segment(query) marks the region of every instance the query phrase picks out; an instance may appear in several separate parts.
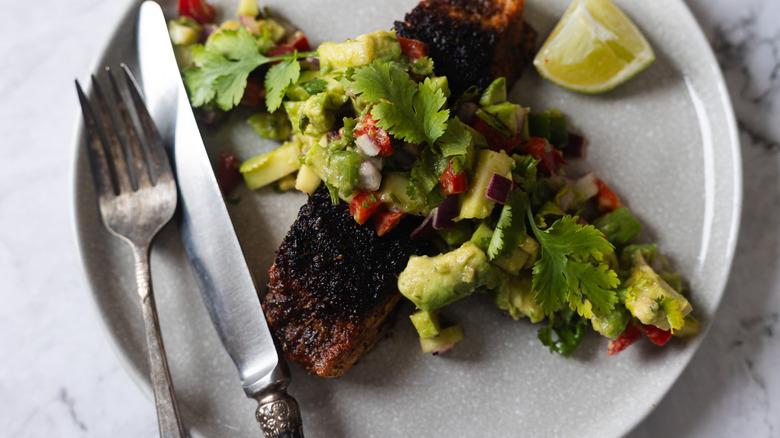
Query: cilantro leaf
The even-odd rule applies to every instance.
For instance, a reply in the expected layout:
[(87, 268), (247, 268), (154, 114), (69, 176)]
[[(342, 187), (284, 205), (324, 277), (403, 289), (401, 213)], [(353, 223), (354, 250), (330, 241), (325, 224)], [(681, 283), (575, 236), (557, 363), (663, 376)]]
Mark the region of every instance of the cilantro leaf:
[(602, 233), (590, 225), (582, 226), (577, 222), (578, 218), (567, 215), (557, 220), (546, 230), (539, 230), (534, 222), (529, 208), (528, 213), (534, 235), (541, 246), (541, 257), (533, 266), (533, 288), (536, 292), (535, 300), (547, 315), (562, 309), (566, 304), (583, 316), (588, 317), (594, 314), (603, 315), (612, 310), (618, 300), (615, 288), (620, 284), (615, 272), (602, 262), (604, 254), (611, 253), (615, 249), (604, 237)]
[(351, 85), (356, 94), (373, 103), (371, 113), (374, 119), (378, 120), (377, 125), (396, 137), (409, 142), (421, 144), (425, 143), (432, 145), (445, 131), (450, 110), (442, 108), (446, 102), (444, 94), (430, 78), (419, 84), (413, 81), (406, 72), (389, 63), (379, 60), (355, 70), (352, 76), (353, 81)]
[(472, 138), (471, 133), (459, 119), (453, 118), (448, 123), (443, 135), (437, 140), (437, 144), (443, 156), (447, 157), (462, 156), (466, 155), (472, 143)]
[(670, 297), (664, 297), (660, 299), (660, 307), (666, 315), (667, 320), (670, 325), (672, 333), (676, 330), (681, 329), (685, 323), (684, 319), (685, 317), (681, 309), (680, 302)]
[(299, 85), (310, 95), (314, 95), (326, 90), (328, 82), (320, 78), (315, 78), (303, 83)]
[(509, 254), (522, 243), (526, 232), (525, 219), (524, 213), (528, 207), (528, 199), (524, 192), (517, 190), (511, 190), (505, 204), (502, 209), (498, 222), (489, 244), (487, 254), (489, 260), (493, 260), (500, 256)]
[(274, 112), (281, 104), (285, 93), (288, 87), (299, 79), (300, 75), (300, 64), (296, 59), (292, 58), (283, 61), (270, 67), (265, 77), (266, 99), (266, 105), (269, 112)]
[(200, 107), (215, 99), (218, 106), (227, 111), (239, 103), (243, 94), (249, 74), (262, 64), (267, 63), (270, 59), (260, 53), (254, 39), (244, 27), (240, 27), (237, 31), (224, 30), (216, 34), (205, 45), (193, 45), (191, 50), (194, 67), (187, 68), (184, 72), (184, 81), (190, 93), (192, 106)]
[(434, 163), (436, 158), (430, 148), (425, 147), (413, 163), (407, 188), (407, 194), (413, 199), (425, 199), (430, 192), (435, 188), (439, 181), (438, 176), (434, 170)]
[[(549, 326), (538, 329), (538, 337), (544, 345), (549, 347), (551, 352), (556, 352), (568, 358), (572, 353), (581, 343), (588, 328), (588, 320), (580, 316), (568, 309), (564, 308), (563, 310), (549, 316)], [(553, 332), (555, 333), (556, 339), (553, 338)]]

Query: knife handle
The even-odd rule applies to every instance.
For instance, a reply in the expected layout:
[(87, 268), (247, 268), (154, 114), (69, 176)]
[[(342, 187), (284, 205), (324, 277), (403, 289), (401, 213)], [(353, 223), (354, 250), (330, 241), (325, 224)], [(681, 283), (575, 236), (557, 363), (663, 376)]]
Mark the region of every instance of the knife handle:
[(272, 388), (257, 397), (258, 405), (256, 412), (256, 419), (266, 438), (303, 438), (303, 430), (300, 410), (297, 401), (287, 393), (286, 388)]

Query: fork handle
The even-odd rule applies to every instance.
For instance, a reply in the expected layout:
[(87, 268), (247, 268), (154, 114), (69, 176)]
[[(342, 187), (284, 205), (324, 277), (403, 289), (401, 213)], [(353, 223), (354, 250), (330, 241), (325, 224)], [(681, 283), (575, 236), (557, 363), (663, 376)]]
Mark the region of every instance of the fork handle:
[(154, 393), (160, 434), (161, 438), (182, 438), (186, 437), (178, 407), (164, 349), (154, 298), (152, 291), (148, 248), (135, 250), (135, 271), (139, 297), (141, 304), (148, 349), (148, 361), (151, 381)]

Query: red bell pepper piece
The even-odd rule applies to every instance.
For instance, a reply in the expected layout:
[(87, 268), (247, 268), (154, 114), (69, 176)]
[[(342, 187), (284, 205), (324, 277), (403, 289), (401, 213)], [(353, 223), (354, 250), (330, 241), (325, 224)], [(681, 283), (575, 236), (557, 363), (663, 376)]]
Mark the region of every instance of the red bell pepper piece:
[(263, 83), (258, 80), (252, 78), (248, 78), (244, 93), (241, 99), (241, 104), (252, 106), (260, 106), (265, 104), (266, 91)]
[(296, 31), (293, 35), (288, 38), (285, 42), (280, 44), (269, 50), (266, 56), (271, 57), (291, 54), (295, 52), (307, 52), (311, 51), (311, 47), (305, 35), (300, 31)]
[(350, 204), (350, 213), (360, 225), (364, 224), (376, 211), (382, 204), (377, 195), (371, 192), (361, 192), (353, 198)]
[(667, 330), (663, 330), (653, 325), (645, 325), (643, 324), (642, 328), (645, 333), (650, 341), (656, 345), (663, 346), (672, 336), (671, 331)]
[(234, 156), (225, 152), (221, 152), (218, 160), (216, 174), (219, 185), (224, 195), (230, 194), (233, 190), (237, 188), (243, 180), (243, 177), (239, 171), (240, 161)]
[(365, 134), (369, 136), (372, 140), (380, 149), (379, 155), (383, 157), (390, 157), (394, 152), (389, 135), (385, 130), (376, 125), (377, 121), (372, 118), (370, 113), (363, 118), (354, 131), (354, 136), (358, 137)]
[(202, 24), (214, 22), (216, 15), (216, 11), (215, 7), (204, 0), (179, 0), (178, 5), (178, 10), (179, 16), (187, 16)]
[(404, 212), (396, 212), (384, 210), (380, 210), (375, 212), (372, 217), (375, 227), (378, 236), (382, 236), (394, 228), (400, 221), (405, 214)]
[(623, 206), (615, 193), (601, 180), (597, 178), (596, 182), (598, 189), (596, 197), (597, 203), (600, 208), (611, 212)]
[(440, 186), (441, 190), (444, 195), (450, 195), (462, 193), (468, 191), (468, 181), (464, 170), (462, 168), (460, 173), (456, 174), (452, 166), (452, 161), (450, 161), (447, 169), (443, 172), (439, 178)]
[(615, 355), (622, 351), (642, 336), (642, 330), (638, 327), (631, 323), (629, 323), (624, 331), (615, 339), (610, 341), (608, 345), (607, 354), (609, 356)]
[(514, 137), (506, 136), (498, 132), (488, 125), (485, 121), (478, 117), (477, 116), (472, 124), (472, 126), (475, 130), (485, 137), (486, 140), (490, 149), (494, 151), (504, 150), (508, 155), (515, 151), (522, 141), (519, 137)]
[(408, 58), (412, 62), (416, 61), (423, 57), (428, 55), (429, 51), (428, 45), (418, 40), (401, 37), (396, 37), (401, 46), (402, 54)]
[(526, 154), (529, 154), (540, 160), (538, 167), (548, 175), (551, 175), (556, 172), (559, 165), (562, 164), (567, 164), (560, 151), (556, 149), (545, 139), (536, 137), (531, 137), (528, 142), (527, 142), (520, 147), (520, 151)]

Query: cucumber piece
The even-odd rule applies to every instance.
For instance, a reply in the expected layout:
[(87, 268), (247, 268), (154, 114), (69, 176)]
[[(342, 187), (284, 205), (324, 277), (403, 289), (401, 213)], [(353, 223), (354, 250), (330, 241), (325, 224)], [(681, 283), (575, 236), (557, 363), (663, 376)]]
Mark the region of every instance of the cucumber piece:
[(409, 316), (421, 340), (422, 339), (427, 339), (439, 335), (440, 331), (440, 327), (437, 316), (437, 312), (431, 312), (423, 310), (420, 310)]
[(506, 80), (503, 76), (496, 79), (488, 86), (480, 97), (479, 102), (480, 106), (487, 106), (496, 104), (506, 102), (507, 98), (507, 93)]
[(319, 186), (322, 180), (310, 167), (303, 164), (298, 172), (295, 184), (295, 188), (310, 195), (314, 193)]
[(301, 164), (299, 160), (300, 148), (300, 142), (296, 139), (285, 143), (277, 148), (271, 151), (249, 159), (243, 162), (239, 169), (248, 187), (252, 190), (260, 188), (296, 171), (300, 168)]
[(429, 353), (438, 354), (446, 352), (452, 349), (455, 344), (463, 340), (464, 336), (464, 332), (461, 325), (454, 325), (441, 330), (440, 331), (439, 335), (430, 338), (420, 339), (420, 342), (423, 353)]

